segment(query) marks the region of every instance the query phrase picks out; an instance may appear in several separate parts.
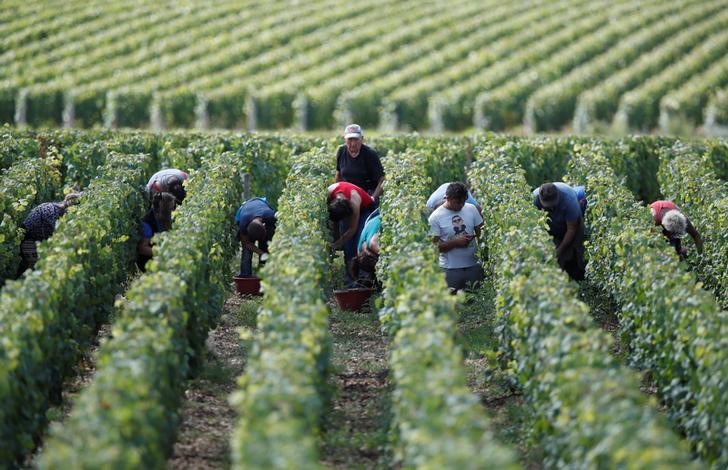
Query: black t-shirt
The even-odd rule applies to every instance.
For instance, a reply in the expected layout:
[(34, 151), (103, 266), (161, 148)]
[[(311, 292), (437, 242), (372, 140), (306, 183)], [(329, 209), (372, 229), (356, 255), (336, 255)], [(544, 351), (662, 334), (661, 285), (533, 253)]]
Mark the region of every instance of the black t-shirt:
[(341, 145), (337, 152), (337, 165), (336, 169), (340, 172), (342, 181), (348, 182), (358, 186), (370, 193), (375, 190), (381, 177), (384, 176), (384, 171), (379, 157), (376, 151), (365, 145), (362, 145), (359, 155), (355, 158), (351, 157), (347, 149), (346, 145)]

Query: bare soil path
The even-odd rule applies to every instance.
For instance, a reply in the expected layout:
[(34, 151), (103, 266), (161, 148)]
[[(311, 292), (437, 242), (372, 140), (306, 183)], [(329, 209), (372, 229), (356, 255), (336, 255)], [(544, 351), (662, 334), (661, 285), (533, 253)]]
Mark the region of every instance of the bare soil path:
[(529, 406), (518, 389), (514, 387), (508, 374), (501, 370), (496, 362), (488, 353), (498, 349), (498, 338), (495, 328), (494, 291), (486, 278), (486, 287), (475, 294), (469, 294), (458, 318), (458, 325), (457, 337), (464, 350), (467, 379), (470, 390), (478, 396), (489, 417), (496, 439), (515, 450), (523, 467), (530, 470), (539, 470), (543, 468), (543, 451), (531, 437), (530, 431), (532, 426)]
[(229, 440), (237, 419), (236, 413), (228, 402), (228, 397), (237, 387), (237, 378), (244, 370), (246, 358), (245, 344), (241, 344), (239, 330), (253, 330), (255, 326), (255, 315), (261, 300), (243, 298), (233, 293), (225, 303), (223, 314), (216, 328), (210, 332), (207, 342), (207, 356), (200, 374), (188, 382), (181, 410), (182, 421), (172, 455), (168, 461), (168, 469), (225, 469), (230, 467), (230, 451)]
[(332, 390), (331, 401), (322, 421), (321, 463), (328, 468), (388, 468), (390, 459), (387, 443), (390, 414), (390, 386), (388, 362), (388, 338), (381, 330), (376, 313), (369, 310), (358, 312), (341, 311), (334, 304), (331, 308), (330, 329), (332, 340), (332, 372), (329, 377), (329, 384)]

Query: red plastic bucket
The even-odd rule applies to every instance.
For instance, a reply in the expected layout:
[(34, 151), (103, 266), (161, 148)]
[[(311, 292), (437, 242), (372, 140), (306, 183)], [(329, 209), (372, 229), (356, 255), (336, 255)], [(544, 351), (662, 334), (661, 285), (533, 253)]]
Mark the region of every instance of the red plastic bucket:
[(251, 296), (262, 295), (260, 282), (260, 278), (256, 277), (234, 277), (235, 286), (238, 293), (244, 296)]
[(355, 289), (337, 290), (334, 291), (335, 300), (342, 310), (351, 310), (353, 311), (360, 310), (375, 290), (372, 288), (353, 288)]

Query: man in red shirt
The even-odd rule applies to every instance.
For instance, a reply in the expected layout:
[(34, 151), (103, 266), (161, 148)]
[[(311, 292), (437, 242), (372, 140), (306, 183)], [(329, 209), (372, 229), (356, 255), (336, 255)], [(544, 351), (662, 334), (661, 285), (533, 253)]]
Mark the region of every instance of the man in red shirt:
[(681, 245), (681, 238), (687, 233), (691, 235), (699, 252), (702, 252), (703, 245), (702, 240), (698, 232), (690, 221), (672, 201), (666, 200), (659, 200), (650, 204), (651, 213), (655, 221), (655, 225), (662, 226), (663, 233), (674, 248), (682, 260), (687, 256), (687, 248)]

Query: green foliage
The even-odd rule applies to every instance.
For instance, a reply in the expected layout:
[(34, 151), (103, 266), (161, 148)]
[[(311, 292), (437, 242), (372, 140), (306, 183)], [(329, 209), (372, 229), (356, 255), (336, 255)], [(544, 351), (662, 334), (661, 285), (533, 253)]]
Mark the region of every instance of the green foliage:
[(329, 281), (327, 234), (326, 187), (331, 175), (331, 157), (328, 149), (323, 148), (292, 157), (285, 188), (279, 201), (276, 234), (270, 246), (271, 256), (262, 273), (265, 296), (257, 320), (258, 330), (245, 373), (240, 380), (241, 391), (236, 395), (235, 402), (240, 414), (240, 419), (231, 443), (234, 468), (319, 468), (316, 444), (318, 425), (326, 395), (325, 391), (326, 375), (329, 365), (330, 343), (328, 332), (328, 308), (322, 291)]
[(239, 244), (233, 216), (242, 194), (242, 176), (239, 170), (240, 155), (233, 152), (226, 152), (218, 156), (211, 156), (203, 162), (202, 167), (191, 175), (187, 186), (188, 196), (183, 204), (174, 213), (173, 230), (161, 233), (155, 243), (155, 256), (148, 264), (148, 272), (168, 272), (174, 274), (184, 281), (188, 289), (188, 295), (185, 299), (185, 310), (193, 313), (187, 323), (191, 351), (197, 356), (202, 353), (208, 330), (214, 327), (222, 311), (222, 306), (228, 291), (229, 277), (228, 262), (237, 252)]
[(236, 231), (231, 214), (242, 190), (242, 182), (237, 166), (240, 155), (228, 152), (206, 160), (199, 172), (192, 175), (188, 185), (188, 196), (182, 206), (175, 211), (174, 230), (160, 234), (160, 241), (155, 243), (155, 259), (149, 263), (150, 272), (136, 281), (130, 289), (120, 317), (114, 327), (113, 338), (103, 346), (99, 354), (96, 381), (77, 399), (72, 417), (64, 426), (54, 429), (40, 464), (40, 468), (55, 468), (64, 461), (83, 468), (111, 467), (116, 468), (163, 467), (172, 447), (179, 419), (179, 405), (189, 366), (201, 352), (208, 330), (214, 327), (228, 289), (229, 280), (227, 265), (237, 251)]
[(154, 158), (157, 154), (157, 136), (147, 132), (135, 131), (131, 132), (101, 131), (84, 132), (75, 130), (54, 130), (50, 131), (33, 131), (32, 135), (45, 145), (48, 149), (56, 148), (62, 159), (62, 166), (63, 182), (66, 187), (84, 188), (90, 184), (91, 180), (99, 175), (108, 155), (112, 152), (127, 154), (146, 153), (153, 157), (147, 164), (145, 170), (152, 171), (156, 166)]
[(705, 111), (705, 118), (704, 127), (705, 131), (711, 135), (715, 134), (724, 136), (728, 134), (728, 86), (716, 91), (711, 98)]
[[(3, 45), (0, 57), (0, 122), (44, 126), (173, 128), (328, 129), (353, 120), (366, 126), (405, 130), (521, 127), (525, 117), (526, 128), (537, 131), (560, 128), (574, 117), (577, 132), (589, 132), (611, 122), (621, 98), (640, 88), (639, 96), (622, 100), (621, 119), (631, 129), (652, 129), (657, 123), (657, 104), (669, 93), (661, 109), (670, 129), (684, 121), (691, 132), (717, 87), (725, 87), (725, 74), (718, 63), (725, 45), (719, 40), (728, 19), (725, 0), (664, 2), (560, 0), (532, 3), (467, 0), (429, 2), (372, 0), (356, 15), (348, 14), (345, 0), (322, 0), (289, 7), (281, 3), (220, 0), (213, 5), (146, 3), (127, 5), (110, 1), (89, 12), (79, 0), (69, 0), (55, 16), (12, 2), (1, 7)], [(641, 85), (662, 74), (711, 40), (713, 52), (699, 68), (660, 76), (663, 86), (644, 93)], [(715, 64), (716, 72), (693, 80), (692, 76)]]
[(0, 400), (4, 404), (0, 409), (0, 462), (6, 467), (34, 447), (33, 438), (45, 426), (45, 412), (52, 394), (76, 364), (79, 350), (88, 345), (93, 331), (110, 310), (114, 299), (135, 258), (138, 227), (137, 223), (144, 206), (144, 198), (139, 188), (144, 180), (143, 168), (148, 164), (149, 157), (142, 155), (111, 155), (99, 177), (89, 186), (79, 205), (73, 206), (59, 222), (53, 237), (39, 245), (39, 261), (35, 269), (19, 281), (9, 281), (0, 295), (0, 337), (4, 338), (0, 346)]
[(21, 225), (32, 209), (40, 203), (52, 201), (56, 196), (60, 196), (61, 184), (61, 160), (55, 151), (50, 151), (46, 158), (21, 158), (0, 174), (0, 283), (7, 279), (14, 278), (20, 262), (20, 245), (25, 235)]
[(476, 140), (476, 149), (478, 145), (500, 143), (499, 152), (504, 153), (519, 164), (525, 170), (525, 176), (530, 187), (535, 188), (548, 181), (560, 181), (565, 174), (573, 143), (579, 139), (571, 138), (560, 139), (546, 138), (523, 139), (517, 138), (501, 138), (497, 140), (492, 136)]
[(635, 9), (636, 4), (623, 4), (601, 11), (602, 16), (607, 11), (612, 15), (620, 17), (619, 21), (601, 22), (581, 38), (555, 51), (552, 55), (539, 58), (538, 62), (498, 87), (485, 91), (476, 98), (475, 109), (475, 123), (477, 127), (496, 130), (512, 127), (523, 121), (527, 98), (540, 87), (556, 80), (593, 57), (602, 54), (627, 34), (644, 25), (648, 26), (664, 17), (678, 8), (677, 4), (643, 4), (639, 10)]
[(724, 55), (722, 51), (728, 46), (728, 31), (722, 29), (668, 67), (649, 77), (649, 79), (620, 97), (619, 107), (614, 115), (613, 124), (614, 129), (620, 132), (625, 132), (637, 130), (648, 131), (657, 126), (659, 114), (660, 98), (670, 91), (683, 83), (692, 76), (705, 70), (714, 62), (722, 59)]
[(723, 86), (728, 85), (728, 58), (724, 57), (719, 59), (702, 72), (694, 75), (676, 89), (663, 96), (660, 100), (659, 125), (661, 132), (666, 133), (689, 135), (691, 130), (702, 122), (704, 111), (709, 99), (716, 90)]
[(38, 468), (110, 468), (127, 469), (164, 467), (169, 452), (173, 444), (180, 416), (178, 410), (187, 369), (186, 356), (187, 351), (186, 324), (189, 314), (184, 305), (188, 290), (186, 284), (178, 277), (170, 273), (160, 272), (140, 277), (128, 291), (110, 340), (104, 343), (99, 352), (94, 382), (74, 401), (74, 409), (69, 419), (53, 426), (38, 463)]
[(557, 130), (572, 120), (577, 97), (581, 92), (609, 77), (619, 70), (629, 66), (635, 61), (672, 36), (697, 23), (703, 26), (704, 20), (721, 11), (725, 6), (722, 0), (712, 2), (700, 2), (689, 5), (658, 22), (647, 25), (616, 43), (613, 47), (547, 85), (543, 86), (530, 96), (527, 102), (524, 121), (527, 127), (533, 132), (542, 132), (548, 130)]
[(723, 309), (728, 310), (728, 238), (728, 183), (718, 179), (712, 169), (710, 153), (696, 153), (694, 149), (678, 141), (671, 147), (663, 149), (659, 174), (661, 186), (669, 199), (673, 201), (681, 208), (701, 235), (704, 242), (704, 251), (693, 256), (697, 258), (695, 272), (706, 286), (714, 292)]
[(424, 156), (418, 163), (422, 167), (432, 183), (437, 185), (449, 181), (460, 181), (467, 163), (471, 157), (471, 140), (463, 137), (440, 137), (424, 138), (416, 134), (389, 137), (377, 137), (371, 139), (370, 145), (378, 151), (381, 158), (390, 153), (399, 153), (407, 151), (417, 152)]
[(618, 108), (620, 96), (631, 89), (635, 88), (677, 60), (707, 38), (728, 26), (728, 11), (724, 7), (721, 12), (713, 15), (705, 21), (698, 22), (684, 29), (647, 53), (642, 55), (630, 65), (612, 74), (596, 85), (580, 94), (577, 100), (573, 120), (573, 128), (576, 133), (594, 132), (600, 127), (607, 128)]
[(484, 143), (479, 158), (469, 172), (477, 195), (484, 203), (490, 267), (495, 274), (497, 330), (500, 334), (502, 360), (515, 374), (535, 412), (534, 434), (543, 441), (547, 467), (611, 468), (616, 467), (652, 468), (685, 468), (691, 466), (689, 453), (654, 407), (655, 403), (640, 392), (637, 375), (623, 368), (610, 353), (610, 337), (593, 325), (586, 306), (576, 299), (577, 291), (557, 265), (553, 253), (554, 249), (544, 229), (544, 218), (533, 206), (531, 194), (522, 170), (517, 167), (509, 145), (501, 146)]
[(728, 181), (728, 141), (724, 140), (712, 140), (707, 143), (707, 153), (709, 156), (716, 175), (718, 177), (724, 181)]
[(517, 468), (511, 451), (495, 443), (488, 422), (475, 396), (469, 392), (466, 384), (461, 352), (454, 344), (456, 299), (448, 294), (443, 273), (437, 263), (437, 253), (429, 239), (423, 211), (426, 195), (430, 182), (421, 163), (422, 154), (409, 152), (401, 154), (392, 152), (384, 159), (387, 176), (382, 201), (382, 254), (378, 266), (378, 274), (384, 285), (384, 304), (379, 313), (382, 324), (393, 336), (390, 362), (395, 386), (392, 395), (393, 417), (393, 442), (395, 457), (405, 468), (482, 468), (488, 466), (503, 468)]
[(24, 135), (20, 132), (11, 128), (5, 124), (0, 130), (0, 171), (8, 168), (18, 160), (24, 157), (36, 157), (39, 153), (39, 142), (31, 136)]
[(630, 361), (637, 366), (650, 370), (658, 388), (658, 396), (668, 407), (669, 413), (701, 456), (718, 467), (724, 467), (728, 461), (726, 426), (728, 386), (724, 379), (728, 365), (728, 355), (723, 345), (728, 319), (725, 311), (721, 311), (712, 295), (701, 289), (694, 276), (680, 268), (676, 255), (654, 224), (649, 211), (635, 202), (630, 192), (621, 185), (608, 165), (604, 148), (596, 144), (576, 146), (568, 179), (586, 183), (590, 204), (587, 221), (590, 237), (587, 278), (610, 293), (621, 305), (620, 319), (623, 341), (629, 348)]
[(663, 137), (641, 136), (632, 136), (619, 139), (614, 142), (605, 142), (604, 145), (609, 147), (607, 155), (611, 167), (619, 178), (624, 178), (624, 183), (633, 194), (636, 199), (649, 203), (661, 198), (662, 196), (657, 178), (657, 173), (660, 160), (659, 154), (663, 147), (669, 146), (673, 143), (673, 139)]

